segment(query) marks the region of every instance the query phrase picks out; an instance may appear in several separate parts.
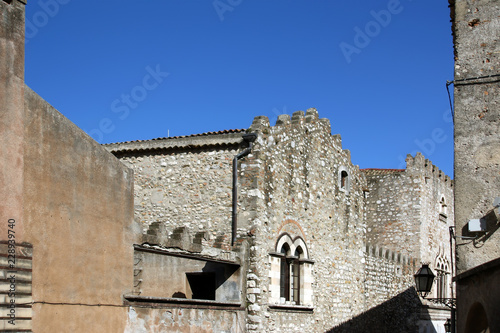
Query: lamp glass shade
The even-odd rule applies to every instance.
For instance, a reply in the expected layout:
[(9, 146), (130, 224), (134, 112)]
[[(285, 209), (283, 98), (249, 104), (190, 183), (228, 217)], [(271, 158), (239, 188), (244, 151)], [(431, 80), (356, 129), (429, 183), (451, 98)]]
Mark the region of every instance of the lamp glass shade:
[(432, 286), (435, 276), (432, 271), (429, 267), (428, 264), (423, 264), (422, 266), (417, 272), (414, 276), (415, 280), (416, 288), (417, 292), (424, 296), (425, 297), (431, 290)]

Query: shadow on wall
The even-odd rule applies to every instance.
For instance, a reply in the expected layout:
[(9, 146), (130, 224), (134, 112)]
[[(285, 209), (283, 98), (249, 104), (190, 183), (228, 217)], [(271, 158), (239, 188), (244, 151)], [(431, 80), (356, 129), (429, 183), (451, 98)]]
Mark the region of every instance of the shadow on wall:
[[(418, 320), (424, 318), (430, 318), (429, 313), (421, 313), (425, 311), (414, 287), (412, 287), (383, 303), (357, 316), (352, 319), (329, 330), (328, 333), (353, 333), (360, 332), (383, 333), (406, 332), (418, 332)], [(434, 333), (438, 332), (433, 327), (431, 330), (427, 329), (428, 333)]]

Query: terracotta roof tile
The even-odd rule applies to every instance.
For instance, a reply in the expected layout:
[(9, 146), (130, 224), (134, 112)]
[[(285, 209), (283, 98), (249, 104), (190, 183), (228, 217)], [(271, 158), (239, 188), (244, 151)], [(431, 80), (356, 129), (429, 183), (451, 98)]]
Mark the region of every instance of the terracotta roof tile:
[(369, 175), (381, 175), (393, 173), (398, 173), (406, 171), (406, 169), (392, 169), (372, 168), (367, 168), (365, 169), (361, 169), (362, 172)]
[(117, 144), (128, 143), (145, 142), (159, 140), (166, 140), (183, 138), (196, 137), (203, 136), (218, 135), (222, 134), (239, 133), (244, 132), (247, 130), (245, 129), (228, 129), (230, 130), (226, 130), (207, 132), (201, 133), (181, 136), (165, 137), (156, 138), (144, 140), (137, 140), (120, 142), (103, 144), (103, 146), (110, 145), (115, 145)]

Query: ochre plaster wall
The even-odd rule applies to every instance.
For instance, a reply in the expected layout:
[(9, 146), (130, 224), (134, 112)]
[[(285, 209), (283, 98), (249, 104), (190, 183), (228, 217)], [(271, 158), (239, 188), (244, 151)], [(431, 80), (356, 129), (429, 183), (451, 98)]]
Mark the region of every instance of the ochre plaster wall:
[[(34, 92), (26, 87), (25, 100), (24, 195), (25, 239), (33, 245), (33, 331), (38, 332), (123, 332), (126, 320), (126, 309), (122, 307), (122, 295), (133, 288), (133, 197), (132, 193), (133, 173), (97, 143), (64, 117)], [(59, 303), (70, 303), (74, 305), (63, 305)]]
[(1, 19), (0, 28), (0, 162), (0, 239), (7, 239), (7, 221), (14, 218), (19, 225), (16, 229), (17, 241), (22, 241), (22, 184), (23, 152), (24, 114), (23, 110), (24, 98), (24, 5), (15, 0), (10, 4), (0, 0)]

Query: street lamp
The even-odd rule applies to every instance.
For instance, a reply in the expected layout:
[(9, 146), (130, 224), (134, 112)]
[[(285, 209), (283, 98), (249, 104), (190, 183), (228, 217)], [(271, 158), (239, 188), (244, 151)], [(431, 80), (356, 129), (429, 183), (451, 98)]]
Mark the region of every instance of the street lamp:
[(417, 271), (418, 272), (414, 275), (417, 293), (423, 297), (423, 298), (436, 304), (443, 304), (451, 309), (451, 320), (449, 317), (444, 326), (447, 333), (455, 333), (455, 320), (456, 298), (425, 298), (430, 293), (435, 276), (428, 264), (423, 264), (421, 268)]
[(450, 333), (452, 332), (451, 329), (452, 331), (452, 326), (450, 318), (448, 318), (444, 325), (445, 329), (445, 331), (446, 333)]
[(422, 266), (417, 272), (414, 276), (417, 292), (424, 298), (430, 293), (435, 276), (430, 268), (428, 264), (423, 264)]

